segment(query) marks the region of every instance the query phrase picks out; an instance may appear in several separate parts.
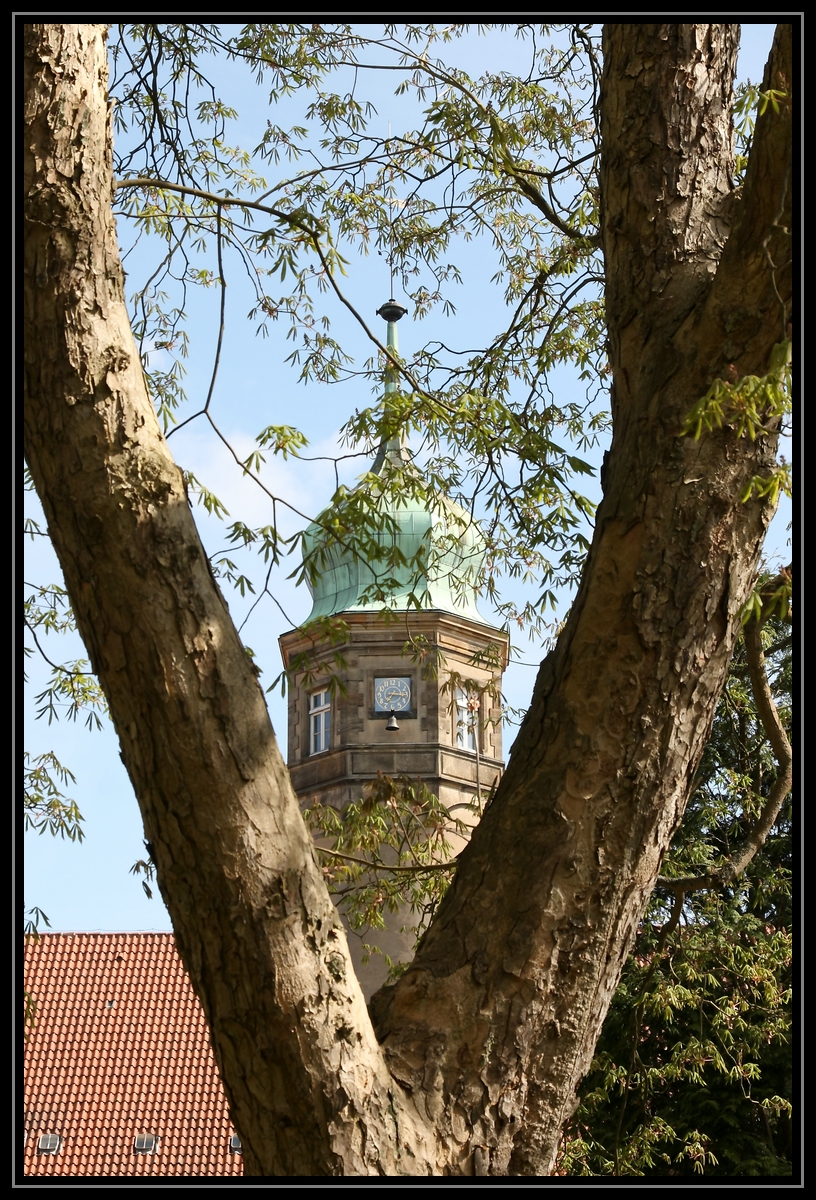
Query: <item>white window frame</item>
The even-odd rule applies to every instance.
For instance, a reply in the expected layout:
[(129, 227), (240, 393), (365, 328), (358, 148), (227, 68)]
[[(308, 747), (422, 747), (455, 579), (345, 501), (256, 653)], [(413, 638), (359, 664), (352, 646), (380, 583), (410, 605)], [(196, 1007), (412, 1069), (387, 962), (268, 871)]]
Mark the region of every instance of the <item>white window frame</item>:
[(324, 752), (330, 749), (331, 726), (331, 695), (328, 687), (309, 694), (308, 706), (309, 710), (309, 754), (313, 755)]
[(479, 713), (480, 709), (478, 695), (461, 688), (456, 689), (456, 734), (455, 743), (457, 747), (472, 753), (477, 753), (479, 749)]

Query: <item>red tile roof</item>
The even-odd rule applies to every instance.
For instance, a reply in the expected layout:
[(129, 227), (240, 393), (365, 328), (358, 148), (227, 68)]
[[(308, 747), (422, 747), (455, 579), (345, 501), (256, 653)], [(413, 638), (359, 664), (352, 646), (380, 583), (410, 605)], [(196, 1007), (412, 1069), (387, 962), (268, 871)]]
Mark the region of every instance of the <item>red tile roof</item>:
[[(25, 983), (37, 1004), (36, 1023), (25, 1048), (25, 1174), (32, 1176), (241, 1176), (242, 1156), (229, 1152), (229, 1139), (234, 1133), (203, 1014), (178, 956), (172, 933), (45, 933), (25, 947)], [(154, 1154), (134, 1154), (134, 1138), (145, 1133), (159, 1136)], [(63, 1141), (57, 1154), (38, 1153), (38, 1142), (42, 1134), (58, 1134)]]

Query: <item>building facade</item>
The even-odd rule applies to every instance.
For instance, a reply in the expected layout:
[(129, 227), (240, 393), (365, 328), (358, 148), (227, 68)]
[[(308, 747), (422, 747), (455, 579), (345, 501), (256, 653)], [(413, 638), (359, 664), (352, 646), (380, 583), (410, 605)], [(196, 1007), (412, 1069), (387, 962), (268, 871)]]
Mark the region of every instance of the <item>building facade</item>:
[[(304, 558), (313, 604), (305, 625), (280, 637), (280, 648), (288, 679), (288, 768), (301, 805), (330, 805), (339, 812), (360, 799), (380, 776), (421, 782), (449, 811), (452, 822), (473, 826), (503, 772), (501, 686), (509, 650), (508, 634), (486, 623), (475, 603), (485, 553), (484, 537), (473, 516), (446, 496), (430, 494), (401, 434), (382, 443), (370, 471), (356, 489), (320, 515), (305, 533)], [(414, 938), (399, 931), (406, 922), (398, 913), (376, 937), (377, 945), (395, 961), (410, 958)], [(383, 959), (365, 961), (360, 939), (350, 932), (350, 950), (367, 997), (387, 978)], [(387, 323), (387, 349), (397, 355), (396, 323), (406, 311), (391, 300), (378, 311)], [(397, 388), (392, 370), (386, 372), (385, 406)], [(451, 838), (454, 853), (464, 844), (461, 835)]]

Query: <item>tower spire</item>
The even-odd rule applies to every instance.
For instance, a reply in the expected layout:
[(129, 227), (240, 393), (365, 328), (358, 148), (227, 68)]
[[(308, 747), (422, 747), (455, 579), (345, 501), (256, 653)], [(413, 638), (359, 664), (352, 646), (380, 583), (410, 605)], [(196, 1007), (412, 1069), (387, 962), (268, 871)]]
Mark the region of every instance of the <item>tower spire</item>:
[[(392, 297), (376, 311), (387, 323), (387, 348), (396, 356), (398, 352), (397, 322), (409, 311), (399, 304)], [(387, 459), (393, 462), (400, 462), (408, 457), (401, 430), (391, 438), (382, 441), (372, 467), (373, 473), (379, 473)], [(385, 395), (386, 399), (397, 391), (397, 370), (389, 361), (385, 374)]]

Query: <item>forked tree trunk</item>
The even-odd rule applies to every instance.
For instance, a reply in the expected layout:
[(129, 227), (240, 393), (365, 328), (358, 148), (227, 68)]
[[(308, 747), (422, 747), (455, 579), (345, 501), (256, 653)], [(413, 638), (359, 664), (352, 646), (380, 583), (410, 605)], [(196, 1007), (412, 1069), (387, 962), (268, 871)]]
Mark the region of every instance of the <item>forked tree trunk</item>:
[[(82, 634), (108, 699), (182, 955), (209, 1022), (249, 1175), (547, 1174), (664, 852), (684, 809), (728, 667), (741, 608), (752, 583), (771, 510), (764, 502), (737, 500), (747, 480), (772, 466), (776, 438), (739, 439), (727, 428), (698, 442), (678, 436), (687, 412), (717, 376), (765, 373), (790, 294), (788, 259), (790, 111), (760, 118), (743, 198), (735, 204), (729, 103), (737, 47), (734, 25), (608, 26), (604, 44), (602, 197), (614, 421), (605, 495), (578, 597), (556, 650), (545, 660), (505, 777), (461, 861), (457, 876), (408, 973), (372, 1001), (378, 1045), (274, 738), (261, 693), (200, 546), (182, 485), (148, 399), (127, 319), (113, 220), (103, 29), (94, 25), (26, 27), (26, 451)], [(790, 28), (780, 27), (765, 85), (790, 90)]]
[(26, 354), (26, 452), (81, 633), (107, 698), (127, 769), (136, 791), (179, 950), (204, 1009), (249, 1174), (307, 1175), (427, 1172), (423, 1128), (385, 1069), (339, 923), (279, 751), (261, 691), (201, 547), (180, 471), (173, 462), (150, 401), (128, 319), (112, 209), (111, 146), (107, 115), (104, 27), (89, 25), (26, 26)]

